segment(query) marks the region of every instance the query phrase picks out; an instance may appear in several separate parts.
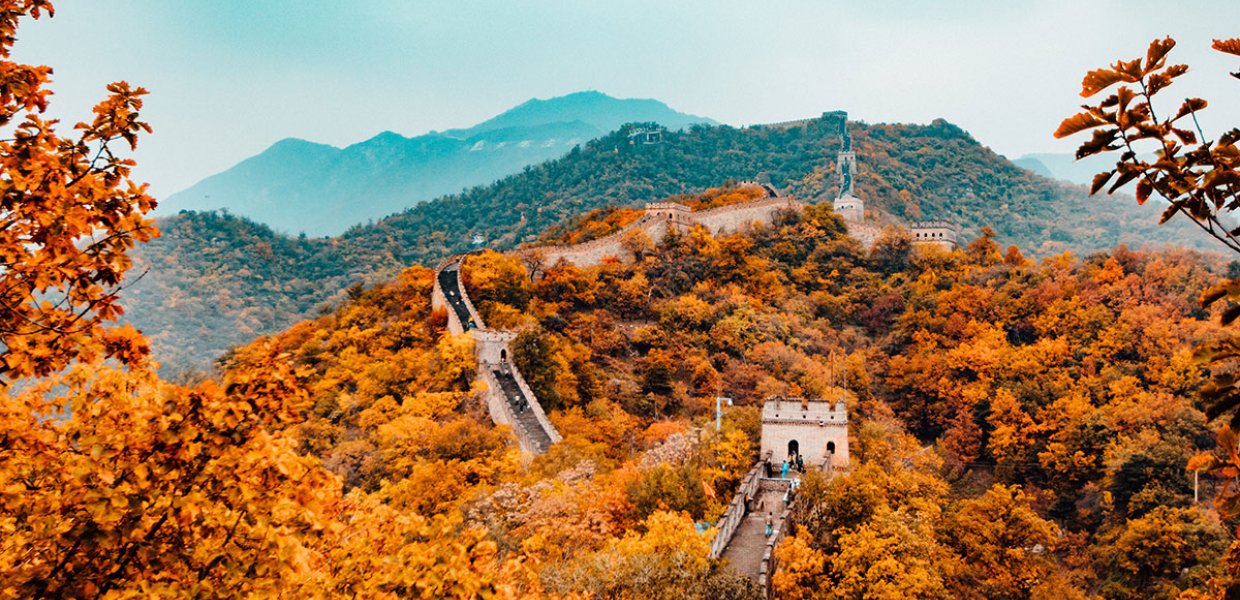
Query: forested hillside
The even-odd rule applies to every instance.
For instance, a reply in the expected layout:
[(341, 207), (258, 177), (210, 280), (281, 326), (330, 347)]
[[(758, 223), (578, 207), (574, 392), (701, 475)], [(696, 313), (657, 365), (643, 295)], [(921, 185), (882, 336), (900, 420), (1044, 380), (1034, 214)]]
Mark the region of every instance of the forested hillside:
[[(833, 156), (838, 148), (838, 119), (826, 118), (789, 128), (697, 127), (664, 135), (662, 144), (631, 144), (626, 128), (576, 148), (563, 158), (532, 167), (496, 183), (432, 201), (331, 239), (293, 239), (233, 217), (203, 213), (184, 213), (161, 221), (164, 236), (134, 253), (146, 276), (130, 292), (128, 319), (156, 340), (156, 355), (172, 368), (201, 368), (231, 345), (281, 328), (314, 313), (316, 305), (330, 304), (349, 285), (382, 279), (413, 263), (428, 265), (445, 256), (486, 247), (504, 249), (535, 240), (549, 228), (599, 207), (635, 205), (673, 195), (698, 192), (730, 180), (756, 179), (809, 202), (828, 200), (834, 196)], [(1030, 254), (1107, 249), (1117, 244), (1169, 243), (1200, 238), (1183, 234), (1190, 224), (1155, 225), (1159, 208), (1108, 198), (1087, 198), (1083, 189), (1036, 176), (1007, 162), (952, 125), (939, 121), (929, 125), (850, 125), (859, 159), (858, 191), (878, 220), (949, 218), (961, 223), (965, 239), (975, 237), (982, 226), (993, 226), (1000, 244), (1016, 244)]]
[[(695, 531), (692, 522), (715, 519), (757, 451), (757, 404), (768, 394), (836, 396), (828, 371), (845, 369), (854, 450), (852, 471), (829, 480), (807, 475), (797, 503), (798, 533), (780, 545), (776, 595), (789, 598), (924, 597), (1144, 598), (1216, 593), (1226, 581), (1223, 555), (1231, 542), (1229, 528), (1208, 506), (1217, 482), (1202, 479), (1203, 504), (1196, 504), (1186, 463), (1194, 454), (1218, 451), (1193, 393), (1205, 377), (1190, 357), (1192, 344), (1218, 334), (1218, 326), (1193, 301), (1227, 265), (1184, 250), (1135, 251), (1124, 248), (1080, 258), (1065, 253), (1034, 261), (984, 235), (960, 251), (913, 250), (907, 237), (890, 233), (865, 253), (827, 207), (815, 207), (748, 234), (712, 237), (700, 229), (670, 239), (635, 263), (553, 268), (532, 283), (518, 259), (490, 252), (468, 257), (462, 271), (486, 320), (521, 329), (513, 355), (565, 440), (522, 468), (507, 430), (493, 428), (469, 384), (476, 368), (468, 337), (444, 337), (444, 313), (430, 311), (431, 270), (411, 267), (393, 282), (363, 291), (331, 313), (230, 355), (226, 377), (238, 377), (263, 355), (288, 355), (314, 404), (292, 431), (301, 451), (317, 457), (346, 483), (391, 508), (452, 525), (448, 534), (496, 545), (494, 557), (457, 572), (457, 577), (515, 562), (528, 570), (522, 589), (551, 593), (586, 592), (602, 597), (746, 598), (747, 584), (705, 557), (707, 537)], [(719, 434), (713, 432), (713, 396), (720, 391), (736, 399)], [(399, 576), (415, 578), (433, 565), (405, 565)]]

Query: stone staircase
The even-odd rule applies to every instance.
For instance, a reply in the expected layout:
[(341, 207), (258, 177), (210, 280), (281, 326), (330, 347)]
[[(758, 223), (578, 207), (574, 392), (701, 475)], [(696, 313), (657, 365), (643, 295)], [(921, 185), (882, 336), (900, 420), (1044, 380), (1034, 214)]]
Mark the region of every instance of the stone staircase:
[(477, 323), (471, 313), (471, 306), (467, 304), (464, 289), (459, 280), (459, 262), (453, 262), (439, 270), (436, 277), (437, 281), (437, 289), (441, 290), (445, 301), (452, 312), (451, 316), (456, 318), (459, 330), (454, 333), (459, 333), (476, 327)]
[(448, 330), (455, 334), (470, 333), (475, 340), (475, 353), (478, 363), (478, 379), (484, 383), (487, 390), (484, 397), (493, 423), (512, 426), (522, 452), (531, 455), (542, 454), (562, 438), (547, 418), (536, 396), (522, 377), (516, 366), (511, 363), (509, 344), (516, 336), (515, 332), (487, 328), (469, 298), (460, 278), (460, 266), (463, 257), (453, 257), (440, 263), (436, 270), (432, 301), (433, 307), (445, 307), (448, 312)]
[(524, 432), (530, 441), (534, 454), (540, 454), (547, 451), (553, 442), (551, 437), (541, 423), (532, 407), (538, 400), (528, 398), (513, 375), (511, 365), (503, 364), (496, 366), (491, 366), (491, 372), (498, 382), (505, 399), (514, 418), (514, 427)]
[[(795, 474), (789, 479), (769, 477), (771, 456), (768, 451), (754, 466), (742, 481), (733, 499), (719, 521), (716, 537), (711, 546), (710, 558), (722, 559), (734, 571), (753, 580), (768, 598), (772, 597), (771, 578), (777, 566), (774, 549), (791, 527), (791, 507), (795, 500)], [(766, 521), (768, 513), (772, 516), (773, 525), (771, 536), (766, 534)]]

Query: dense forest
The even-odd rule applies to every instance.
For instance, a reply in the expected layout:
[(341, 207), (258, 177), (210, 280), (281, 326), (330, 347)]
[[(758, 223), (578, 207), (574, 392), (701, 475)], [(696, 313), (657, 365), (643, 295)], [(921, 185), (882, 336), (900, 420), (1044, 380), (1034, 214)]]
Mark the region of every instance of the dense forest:
[[(833, 158), (838, 146), (838, 117), (827, 117), (793, 127), (700, 127), (664, 134), (662, 144), (630, 144), (626, 128), (581, 146), (560, 159), (532, 167), (499, 182), (430, 202), (334, 238), (290, 238), (229, 214), (186, 212), (159, 222), (164, 235), (134, 252), (142, 280), (128, 291), (128, 319), (155, 341), (156, 355), (174, 371), (204, 368), (228, 347), (283, 328), (336, 302), (349, 286), (383, 281), (410, 264), (431, 265), (443, 256), (487, 247), (499, 249), (562, 238), (557, 233), (540, 240), (544, 233), (602, 207), (630, 207), (671, 196), (696, 193), (729, 180), (759, 180), (809, 203), (830, 200), (836, 191)], [(949, 217), (962, 225), (965, 239), (975, 238), (983, 227), (992, 226), (1000, 243), (1017, 245), (1033, 257), (1070, 250), (1080, 253), (1112, 248), (1115, 244), (1183, 244), (1198, 240), (1184, 224), (1156, 227), (1158, 208), (1105, 198), (1087, 198), (1084, 189), (1046, 179), (1012, 165), (949, 123), (938, 121), (928, 126), (850, 124), (859, 158), (858, 190), (877, 222)]]
[[(413, 266), (389, 284), (361, 290), (334, 312), (230, 353), (226, 378), (245, 371), (257, 355), (289, 355), (312, 401), (304, 421), (292, 429), (300, 451), (317, 457), (350, 488), (495, 544), (495, 560), (518, 561), (546, 593), (588, 592), (603, 597), (747, 597), (749, 584), (704, 557), (706, 540), (692, 524), (713, 520), (756, 454), (759, 401), (770, 394), (833, 396), (828, 371), (846, 369), (854, 451), (853, 469), (830, 479), (809, 475), (798, 501), (798, 531), (778, 548), (784, 566), (773, 582), (780, 598), (936, 597), (1087, 598), (1207, 597), (1228, 581), (1223, 566), (1233, 527), (1209, 508), (1216, 482), (1203, 478), (1199, 505), (1186, 466), (1195, 454), (1219, 452), (1193, 392), (1205, 377), (1190, 357), (1192, 344), (1218, 334), (1218, 326), (1192, 300), (1228, 267), (1215, 259), (1179, 249), (1052, 255), (1036, 261), (997, 243), (989, 230), (958, 252), (916, 247), (892, 229), (868, 253), (845, 234), (843, 222), (824, 205), (745, 234), (713, 237), (699, 228), (671, 239), (633, 263), (611, 262), (585, 269), (562, 264), (532, 283), (518, 259), (491, 252), (470, 256), (463, 268), (468, 288), (488, 321), (520, 329), (513, 356), (566, 440), (524, 467), (506, 430), (492, 426), (471, 385), (475, 366), (468, 337), (445, 336), (445, 314), (430, 310), (431, 270)], [(719, 434), (707, 426), (718, 391), (736, 398)]]

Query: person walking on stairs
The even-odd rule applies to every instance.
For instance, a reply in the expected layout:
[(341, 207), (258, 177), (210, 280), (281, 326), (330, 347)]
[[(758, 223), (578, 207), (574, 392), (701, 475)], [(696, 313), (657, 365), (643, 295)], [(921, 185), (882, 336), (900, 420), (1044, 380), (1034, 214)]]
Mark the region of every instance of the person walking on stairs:
[(773, 532), (773, 515), (769, 511), (765, 519), (765, 536), (770, 537)]

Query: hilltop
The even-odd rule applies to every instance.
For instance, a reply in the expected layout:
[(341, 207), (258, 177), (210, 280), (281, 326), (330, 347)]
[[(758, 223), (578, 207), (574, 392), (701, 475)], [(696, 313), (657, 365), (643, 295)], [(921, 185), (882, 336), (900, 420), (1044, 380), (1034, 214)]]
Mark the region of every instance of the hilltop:
[(544, 100), (533, 99), (473, 127), (406, 137), (388, 130), (344, 149), (290, 137), (277, 142), (261, 153), (166, 198), (158, 213), (167, 216), (179, 211), (224, 209), (286, 233), (314, 236), (338, 235), (350, 226), (386, 216), (432, 198), (496, 180), (530, 165), (560, 156), (576, 146), (610, 132), (627, 122), (656, 121), (672, 130), (715, 121), (678, 112), (654, 99), (618, 99), (598, 92), (581, 92)]
[[(609, 206), (629, 206), (711, 188), (729, 180), (756, 179), (808, 203), (830, 200), (837, 190), (833, 173), (838, 121), (817, 118), (794, 127), (699, 127), (666, 133), (659, 144), (630, 144), (630, 126), (577, 147), (561, 158), (534, 166), (498, 182), (434, 200), (330, 239), (292, 238), (237, 216), (199, 212), (186, 213), (161, 220), (164, 235), (134, 252), (140, 270), (148, 269), (145, 279), (128, 291), (127, 318), (155, 340), (157, 357), (173, 368), (201, 368), (233, 344), (280, 329), (339, 300), (348, 286), (380, 282), (410, 264), (431, 264), (445, 256), (486, 247), (504, 249), (535, 241), (545, 230), (592, 210)], [(1114, 198), (1088, 198), (1083, 188), (1037, 176), (1006, 161), (955, 126), (940, 121), (927, 125), (851, 125), (858, 157), (857, 189), (877, 221), (946, 218), (961, 224), (964, 239), (976, 238), (983, 227), (994, 227), (999, 244), (1015, 244), (1034, 255), (1068, 250), (1086, 253), (1125, 243), (1134, 246), (1200, 239), (1184, 233), (1182, 222), (1158, 227), (1156, 209)]]
[[(336, 310), (233, 352), (223, 376), (240, 379), (265, 355), (288, 356), (314, 404), (307, 419), (289, 429), (300, 448), (353, 487), (428, 518), (444, 518), (495, 543), (499, 556), (524, 558), (547, 593), (587, 592), (606, 597), (750, 598), (758, 595), (726, 565), (705, 559), (707, 540), (692, 524), (715, 521), (756, 458), (762, 424), (757, 409), (768, 395), (845, 399), (854, 454), (849, 470), (803, 476), (794, 511), (798, 531), (779, 544), (775, 597), (797, 597), (822, 588), (855, 598), (880, 585), (900, 597), (1176, 597), (1182, 590), (1211, 590), (1226, 581), (1221, 559), (1233, 525), (1193, 498), (1189, 458), (1218, 450), (1194, 394), (1206, 375), (1191, 361), (1192, 344), (1219, 334), (1219, 324), (1192, 300), (1221, 275), (1222, 261), (1184, 250), (1113, 251), (1080, 258), (1064, 253), (1036, 262), (984, 235), (957, 251), (913, 250), (908, 239), (889, 234), (866, 252), (827, 204), (815, 204), (739, 234), (673, 234), (638, 253), (590, 266), (557, 265), (533, 280), (520, 257), (487, 251), (465, 257), (459, 273), (486, 324), (517, 331), (510, 355), (563, 439), (525, 465), (518, 464), (512, 431), (489, 420), (473, 375), (481, 368), (472, 337), (448, 335), (446, 311), (432, 309), (433, 270), (414, 265), (389, 282), (356, 292)], [(564, 233), (589, 232), (607, 224), (610, 214), (599, 212)], [(713, 395), (733, 398), (715, 431)], [(727, 197), (716, 192), (695, 198), (705, 206)], [(1174, 554), (1147, 551), (1151, 545), (1183, 548)], [(1202, 479), (1203, 499), (1220, 483)]]

